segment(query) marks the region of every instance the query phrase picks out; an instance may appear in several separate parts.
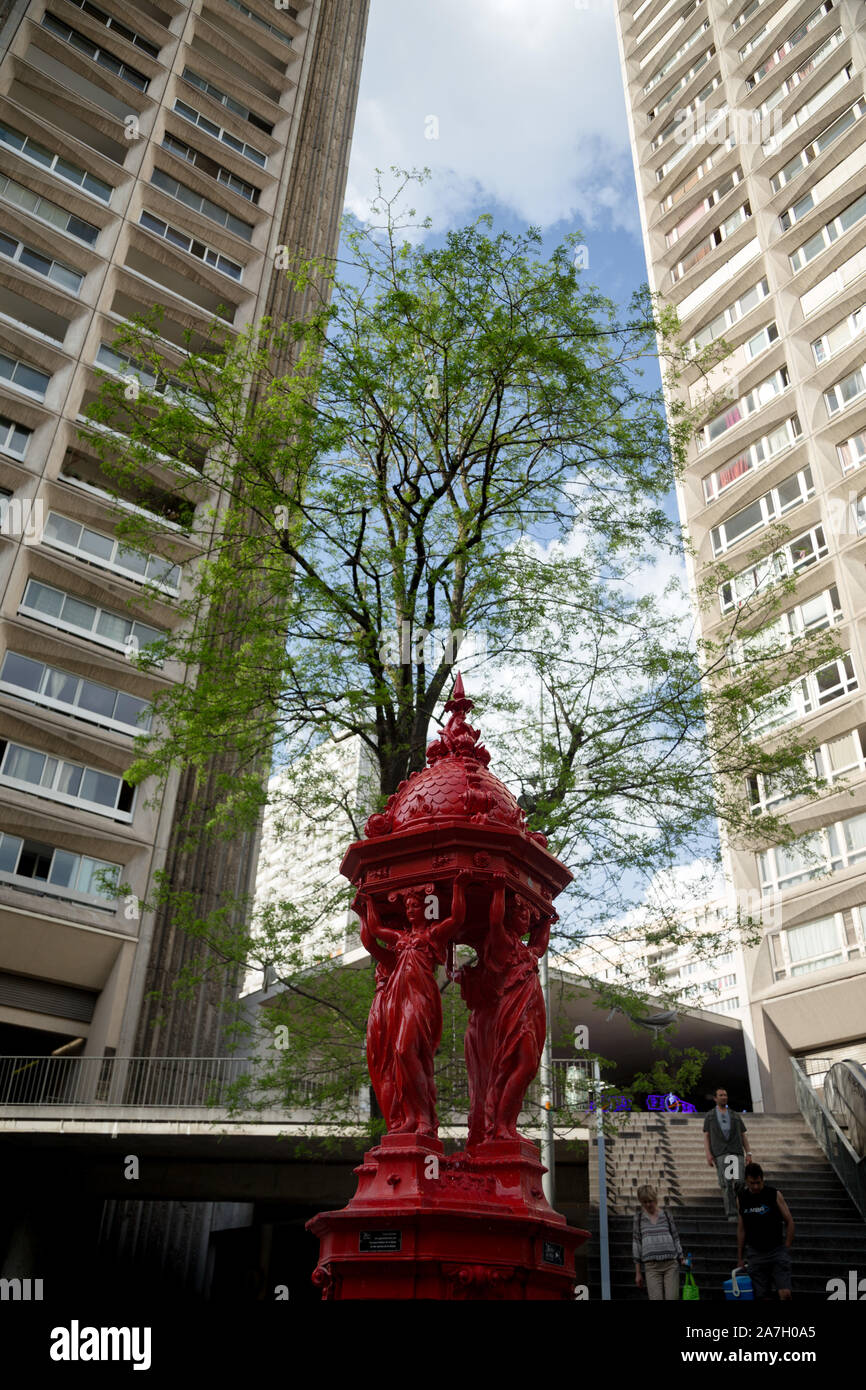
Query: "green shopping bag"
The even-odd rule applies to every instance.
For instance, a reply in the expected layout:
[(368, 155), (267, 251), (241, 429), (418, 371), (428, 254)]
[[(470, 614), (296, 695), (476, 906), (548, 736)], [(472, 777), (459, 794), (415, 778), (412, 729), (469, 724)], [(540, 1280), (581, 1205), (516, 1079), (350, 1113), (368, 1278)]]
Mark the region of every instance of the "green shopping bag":
[(689, 1268), (686, 1273), (681, 1295), (682, 1299), (692, 1301), (700, 1299), (700, 1292), (693, 1275)]

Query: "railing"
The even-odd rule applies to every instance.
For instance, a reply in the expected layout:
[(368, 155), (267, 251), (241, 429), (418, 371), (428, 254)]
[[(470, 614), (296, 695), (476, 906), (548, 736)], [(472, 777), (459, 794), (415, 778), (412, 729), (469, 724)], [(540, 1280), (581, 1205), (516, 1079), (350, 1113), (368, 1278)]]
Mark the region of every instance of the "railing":
[(861, 1215), (866, 1221), (866, 1158), (859, 1158), (852, 1146), (831, 1114), (819, 1100), (809, 1080), (796, 1058), (791, 1058), (797, 1103), (808, 1125)]
[(866, 1159), (866, 1068), (855, 1059), (845, 1059), (830, 1066), (825, 1078), (823, 1097), (825, 1106), (837, 1120), (840, 1126), (845, 1129), (847, 1137), (859, 1159)]
[[(281, 1101), (272, 1073), (266, 1085), (264, 1067), (244, 1057), (171, 1058), (78, 1056), (0, 1056), (0, 1106), (180, 1108), (229, 1108), (241, 1112), (267, 1108), (278, 1109), (327, 1111), (336, 1089), (343, 1092), (341, 1111), (346, 1109), (345, 1094), (350, 1092), (350, 1107), (360, 1116), (369, 1113), (368, 1086), (361, 1084), (351, 1101), (352, 1083), (334, 1073), (289, 1078)], [(578, 1124), (588, 1109), (591, 1080), (586, 1061), (554, 1060), (550, 1100), (561, 1121), (571, 1118)], [(462, 1059), (442, 1058), (437, 1076), (440, 1114), (458, 1122), (468, 1109), (468, 1092)], [(542, 1096), (538, 1078), (530, 1086), (524, 1106), (524, 1115), (540, 1115)]]

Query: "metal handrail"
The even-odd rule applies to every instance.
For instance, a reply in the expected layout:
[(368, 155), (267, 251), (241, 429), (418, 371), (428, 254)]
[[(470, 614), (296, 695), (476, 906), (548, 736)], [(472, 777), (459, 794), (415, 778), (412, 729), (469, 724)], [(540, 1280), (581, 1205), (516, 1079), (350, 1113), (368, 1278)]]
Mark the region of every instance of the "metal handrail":
[[(254, 1059), (239, 1057), (114, 1057), (68, 1056), (0, 1056), (0, 1106), (180, 1108), (219, 1107), (241, 1110), (261, 1108), (269, 1095), (274, 1098), (271, 1108), (284, 1108), (291, 1093), (290, 1108), (326, 1109), (334, 1088), (342, 1079), (335, 1073), (290, 1078), (286, 1085), (287, 1098), (281, 1107), (272, 1081), (265, 1087), (266, 1069)], [(578, 1117), (588, 1110), (591, 1080), (584, 1059), (554, 1059), (551, 1103), (561, 1115)], [(465, 1070), (449, 1057), (439, 1071), (440, 1113), (457, 1117), (469, 1107)], [(523, 1113), (539, 1110), (542, 1100), (540, 1083), (537, 1078), (528, 1090)], [(363, 1085), (356, 1101), (364, 1109)]]
[(866, 1157), (866, 1069), (858, 1060), (849, 1058), (832, 1064), (825, 1077), (823, 1096), (826, 1107), (845, 1131), (848, 1139), (860, 1159)]
[(808, 1078), (796, 1058), (791, 1057), (796, 1098), (800, 1110), (813, 1134), (861, 1215), (866, 1221), (866, 1158), (859, 1157), (832, 1115), (818, 1098)]

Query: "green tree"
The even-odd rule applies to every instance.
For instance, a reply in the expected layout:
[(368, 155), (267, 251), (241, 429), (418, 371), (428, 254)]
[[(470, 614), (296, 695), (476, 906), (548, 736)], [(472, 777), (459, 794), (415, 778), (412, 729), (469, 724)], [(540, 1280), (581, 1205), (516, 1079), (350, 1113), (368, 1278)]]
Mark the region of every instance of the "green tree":
[[(196, 549), (168, 631), (132, 658), (145, 670), (194, 674), (194, 681), (167, 681), (156, 697), (154, 730), (140, 737), (129, 777), (158, 792), (174, 768), (212, 769), (215, 754), (233, 750), (213, 815), (189, 828), (188, 851), (255, 827), (266, 803), (287, 828), (298, 815), (321, 827), (342, 816), (348, 839), (424, 760), (429, 734), (460, 665), (500, 773), (576, 877), (561, 906), (558, 951), (610, 933), (612, 922), (640, 902), (653, 875), (699, 853), (717, 853), (716, 823), (742, 844), (791, 835), (783, 823), (748, 809), (743, 779), (757, 770), (814, 793), (805, 744), (781, 729), (770, 746), (750, 736), (750, 718), (805, 668), (837, 654), (831, 633), (763, 644), (759, 659), (732, 664), (731, 636), (772, 623), (793, 581), (783, 579), (755, 594), (722, 643), (701, 642), (688, 627), (677, 582), (658, 592), (653, 566), (674, 562), (682, 545), (669, 500), (696, 419), (683, 410), (667, 425), (660, 391), (644, 382), (661, 368), (674, 380), (686, 365), (673, 318), (641, 291), (621, 313), (577, 272), (573, 237), (544, 259), (539, 232), (497, 233), (487, 216), (433, 244), (396, 211), (406, 185), (376, 203), (369, 223), (346, 226), (346, 263), (325, 294), (323, 266), (295, 262), (285, 272), (321, 297), (305, 322), (258, 323), (233, 336), (215, 326), (205, 347), (182, 354), (160, 337), (159, 318), (123, 325), (84, 439), (101, 460), (103, 486), (128, 505), (118, 512), (118, 529), (130, 546), (179, 561)], [(153, 893), (208, 953), (191, 962), (175, 986), (192, 992), (206, 970), (254, 965), (284, 983), (281, 999), (265, 1012), (268, 1028), (288, 1026), (290, 1045), (278, 1059), (281, 1078), (359, 1074), (370, 971), (335, 968), (330, 956), (345, 945), (347, 889), (331, 905), (282, 902), (254, 914), (246, 901), (226, 895), (218, 911), (202, 916), (195, 900), (162, 875)], [(324, 774), (313, 753), (327, 741), (358, 741), (373, 772), (362, 792)], [(674, 913), (654, 928), (671, 940), (684, 930)], [(718, 935), (706, 934), (694, 951), (719, 950)], [(270, 765), (284, 774), (267, 786), (262, 773)], [(164, 605), (158, 574), (150, 595)], [(289, 353), (293, 370), (274, 371)]]

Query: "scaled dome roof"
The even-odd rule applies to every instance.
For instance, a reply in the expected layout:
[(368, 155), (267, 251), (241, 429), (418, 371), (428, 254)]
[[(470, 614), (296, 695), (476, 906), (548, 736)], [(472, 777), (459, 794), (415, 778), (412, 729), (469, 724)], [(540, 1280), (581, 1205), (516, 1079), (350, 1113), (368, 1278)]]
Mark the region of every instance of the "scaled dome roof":
[(426, 821), (456, 819), (477, 825), (499, 826), (519, 831), (528, 839), (546, 847), (546, 836), (527, 829), (525, 814), (508, 788), (488, 770), (490, 754), (479, 741), (481, 733), (466, 722), (466, 715), (473, 707), (473, 701), (465, 697), (462, 676), (458, 674), (452, 695), (444, 707), (449, 719), (441, 734), (427, 749), (428, 766), (411, 774), (389, 799), (383, 811), (370, 816), (365, 825), (365, 837), (377, 838), (421, 825)]

